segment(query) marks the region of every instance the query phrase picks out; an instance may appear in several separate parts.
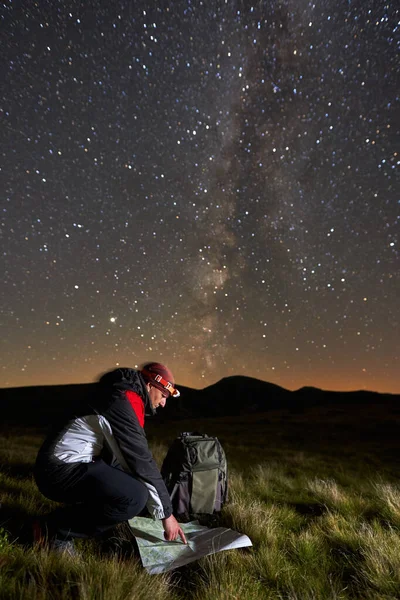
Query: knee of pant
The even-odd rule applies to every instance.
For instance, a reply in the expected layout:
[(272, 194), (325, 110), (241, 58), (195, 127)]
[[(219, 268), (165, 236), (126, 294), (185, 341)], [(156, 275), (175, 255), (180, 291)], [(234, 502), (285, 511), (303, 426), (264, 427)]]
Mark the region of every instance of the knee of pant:
[(139, 514), (143, 510), (146, 505), (148, 498), (148, 493), (147, 489), (144, 485), (142, 491), (137, 492), (131, 500), (129, 504), (128, 511), (130, 515), (129, 519)]

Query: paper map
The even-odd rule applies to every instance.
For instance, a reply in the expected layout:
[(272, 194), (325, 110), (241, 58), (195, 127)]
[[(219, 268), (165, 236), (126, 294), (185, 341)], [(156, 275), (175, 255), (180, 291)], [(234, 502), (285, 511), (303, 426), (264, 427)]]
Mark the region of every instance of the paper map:
[(129, 524), (138, 544), (141, 560), (144, 567), (150, 574), (159, 574), (177, 568), (206, 556), (220, 551), (243, 547), (252, 546), (250, 539), (246, 536), (230, 529), (220, 527), (211, 529), (200, 525), (198, 521), (194, 521), (184, 524), (180, 524), (188, 542), (186, 546), (181, 540), (170, 542), (165, 541), (164, 532), (161, 521), (154, 521), (150, 518), (136, 517), (129, 520)]

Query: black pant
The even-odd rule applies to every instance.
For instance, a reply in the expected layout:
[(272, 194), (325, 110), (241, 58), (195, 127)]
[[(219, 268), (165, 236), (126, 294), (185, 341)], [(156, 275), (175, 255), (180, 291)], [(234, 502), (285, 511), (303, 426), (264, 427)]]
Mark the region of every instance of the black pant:
[[(65, 499), (69, 504), (54, 511), (47, 516), (47, 523), (48, 533), (50, 537), (54, 536), (60, 539), (68, 540), (77, 537), (83, 538), (98, 537), (110, 528), (139, 514), (145, 506), (148, 499), (148, 490), (144, 484), (120, 469), (108, 465), (102, 459), (88, 464), (86, 473), (81, 481), (66, 490)], [(54, 493), (48, 493), (43, 489), (44, 495), (54, 498)], [(49, 491), (52, 483), (49, 481)]]

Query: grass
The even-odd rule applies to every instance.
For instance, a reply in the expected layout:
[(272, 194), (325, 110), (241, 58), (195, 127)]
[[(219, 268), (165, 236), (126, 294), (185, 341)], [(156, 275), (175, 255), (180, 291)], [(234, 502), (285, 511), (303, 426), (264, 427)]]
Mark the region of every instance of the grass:
[(161, 463), (169, 444), (178, 432), (195, 429), (219, 436), (227, 453), (229, 467), (230, 499), (221, 516), (221, 524), (247, 534), (253, 542), (253, 548), (218, 553), (163, 576), (149, 576), (135, 558), (127, 560), (102, 556), (92, 542), (80, 542), (81, 557), (77, 558), (60, 557), (41, 549), (24, 546), (18, 538), (18, 525), (30, 515), (46, 513), (54, 504), (43, 498), (36, 488), (32, 476), (32, 466), (43, 435), (39, 432), (11, 431), (0, 436), (0, 490), (2, 506), (0, 513), (0, 587), (2, 599), (42, 600), (46, 599), (109, 600), (121, 599), (218, 600), (246, 599), (253, 600), (393, 600), (400, 597), (400, 483), (395, 439), (385, 438), (384, 450), (368, 428), (361, 434), (362, 426), (357, 415), (358, 433), (353, 440), (349, 436), (350, 424), (335, 423), (335, 435), (328, 435), (332, 424), (327, 416), (315, 409), (311, 414), (289, 417), (277, 411), (268, 415), (204, 421), (149, 425), (149, 440), (156, 460)]

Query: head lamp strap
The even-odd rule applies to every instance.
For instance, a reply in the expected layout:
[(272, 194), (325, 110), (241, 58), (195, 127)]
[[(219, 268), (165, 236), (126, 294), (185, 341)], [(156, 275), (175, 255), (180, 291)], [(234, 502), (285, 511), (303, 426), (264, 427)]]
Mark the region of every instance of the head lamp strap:
[(170, 393), (172, 397), (178, 397), (180, 396), (180, 392), (167, 380), (163, 378), (160, 374), (156, 374), (149, 372), (151, 371), (143, 370), (142, 372), (151, 379), (159, 383)]

